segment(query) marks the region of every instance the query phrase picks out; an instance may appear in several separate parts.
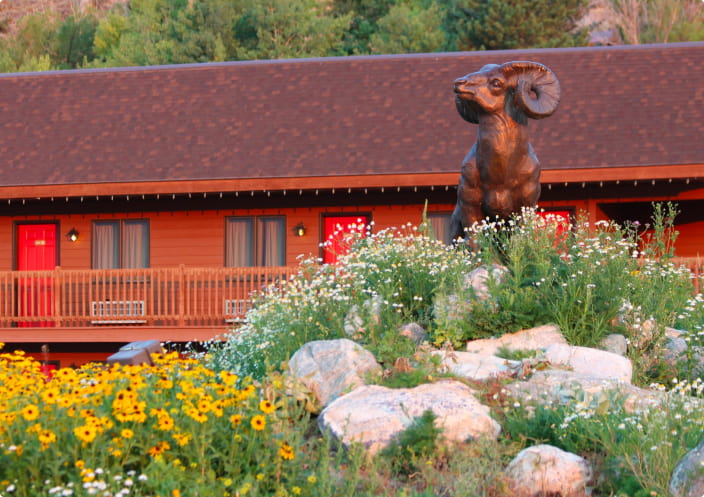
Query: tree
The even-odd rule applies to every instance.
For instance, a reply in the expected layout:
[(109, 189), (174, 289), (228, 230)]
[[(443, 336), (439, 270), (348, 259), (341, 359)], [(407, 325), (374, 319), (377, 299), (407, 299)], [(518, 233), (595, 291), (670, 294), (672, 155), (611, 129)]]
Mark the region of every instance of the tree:
[(649, 43), (660, 43), (684, 41), (704, 41), (704, 2), (697, 0), (611, 0), (610, 7), (614, 22), (625, 42), (630, 44)]
[(463, 50), (482, 50), (578, 46), (586, 44), (586, 29), (578, 29), (577, 22), (582, 16), (586, 7), (586, 0), (456, 0), (451, 3), (451, 13), (457, 19), (456, 32), (458, 47)]
[(326, 2), (317, 0), (268, 0), (264, 1), (250, 0), (248, 7), (243, 13), (237, 25), (235, 35), (239, 45), (235, 50), (238, 59), (264, 59), (314, 57), (327, 56), (339, 53), (342, 47), (343, 34), (350, 24), (351, 15), (333, 15), (332, 10)]
[(432, 4), (427, 9), (416, 3), (412, 4), (401, 3), (392, 7), (387, 14), (378, 21), (378, 31), (370, 36), (370, 46), (373, 53), (387, 54), (394, 53), (418, 53), (440, 51), (445, 47), (446, 37), (443, 28), (443, 14), (437, 4)]
[(93, 50), (95, 33), (98, 22), (96, 18), (90, 15), (77, 16), (70, 16), (61, 23), (56, 34), (55, 63), (58, 67), (65, 69), (77, 68), (81, 66), (84, 60), (91, 60), (94, 56)]

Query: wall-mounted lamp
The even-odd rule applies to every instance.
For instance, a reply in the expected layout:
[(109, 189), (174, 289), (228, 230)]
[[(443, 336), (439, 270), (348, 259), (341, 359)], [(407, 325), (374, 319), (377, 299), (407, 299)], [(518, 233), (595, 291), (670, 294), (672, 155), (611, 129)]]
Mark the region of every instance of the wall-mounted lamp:
[(303, 223), (299, 223), (293, 228), (293, 232), (295, 236), (300, 237), (304, 236), (306, 233), (306, 229)]
[(79, 232), (74, 228), (73, 228), (68, 232), (67, 231), (66, 236), (69, 241), (73, 242), (77, 241), (79, 236)]

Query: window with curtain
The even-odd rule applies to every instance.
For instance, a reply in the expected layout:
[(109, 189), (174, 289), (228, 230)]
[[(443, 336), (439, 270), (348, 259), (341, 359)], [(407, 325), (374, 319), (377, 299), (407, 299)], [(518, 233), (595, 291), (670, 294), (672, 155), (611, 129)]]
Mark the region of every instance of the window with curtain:
[(448, 245), (452, 243), (452, 234), (450, 231), (450, 223), (451, 213), (428, 213), (427, 218), (435, 238), (436, 239), (443, 242)]
[(92, 267), (96, 269), (141, 268), (149, 267), (149, 222), (145, 220), (112, 220), (108, 221), (93, 221)]
[(230, 217), (226, 219), (225, 262), (226, 267), (281, 266), (286, 265), (285, 250), (285, 217), (277, 216), (275, 217)]

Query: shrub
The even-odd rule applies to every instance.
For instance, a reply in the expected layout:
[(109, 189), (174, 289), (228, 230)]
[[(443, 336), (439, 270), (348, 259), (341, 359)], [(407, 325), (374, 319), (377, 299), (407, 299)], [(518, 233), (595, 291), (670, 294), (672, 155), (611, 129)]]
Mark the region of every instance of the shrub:
[[(206, 360), (213, 368), (233, 371), (241, 376), (264, 377), (268, 366), (277, 367), (307, 341), (350, 337), (365, 345), (374, 353), (381, 351), (380, 360), (392, 364), (397, 342), (394, 334), (400, 325), (409, 321), (417, 321), (426, 325), (430, 323), (435, 292), (447, 280), (456, 279), (471, 268), (466, 253), (447, 246), (410, 226), (371, 233), (371, 227), (360, 226), (348, 241), (350, 251), (340, 255), (336, 265), (323, 264), (311, 259), (302, 261), (298, 274), (284, 285), (270, 288), (262, 295), (254, 309), (247, 314), (244, 324), (226, 336), (225, 342), (211, 342)], [(409, 349), (401, 344), (401, 356)]]

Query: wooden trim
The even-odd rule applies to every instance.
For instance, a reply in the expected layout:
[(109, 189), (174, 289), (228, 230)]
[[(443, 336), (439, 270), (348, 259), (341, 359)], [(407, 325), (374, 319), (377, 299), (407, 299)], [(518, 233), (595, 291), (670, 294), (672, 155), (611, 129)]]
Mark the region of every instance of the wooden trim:
[(609, 167), (574, 169), (543, 169), (541, 175), (541, 183), (555, 183), (566, 182), (570, 183), (585, 182), (644, 180), (700, 178), (704, 177), (704, 164), (689, 164), (685, 165), (649, 166), (619, 167)]
[(19, 333), (18, 328), (10, 327), (0, 327), (0, 342), (7, 343), (70, 343), (101, 342), (120, 343), (154, 339), (163, 342), (169, 341), (174, 342), (206, 341), (217, 337), (227, 331), (228, 327), (224, 324), (220, 326), (189, 326), (160, 327), (154, 326), (139, 326), (71, 327), (25, 328)]
[[(395, 187), (421, 187), (457, 185), (459, 174), (459, 164), (456, 172), (328, 176), (318, 177), (268, 178), (250, 178), (147, 182), (126, 182), (81, 184), (6, 186), (0, 188), (0, 199), (41, 199), (88, 196), (117, 196), (163, 195), (195, 193), (209, 193), (247, 191), (261, 192), (266, 191), (333, 189), (353, 189)], [(541, 183), (567, 183), (632, 180), (704, 178), (704, 164), (685, 164), (681, 165), (657, 165), (649, 166), (542, 169)]]

